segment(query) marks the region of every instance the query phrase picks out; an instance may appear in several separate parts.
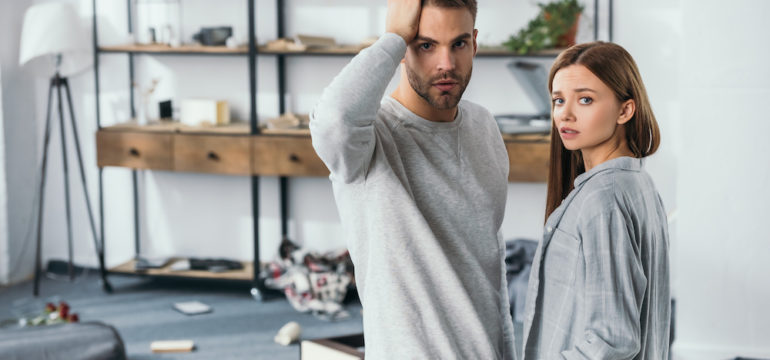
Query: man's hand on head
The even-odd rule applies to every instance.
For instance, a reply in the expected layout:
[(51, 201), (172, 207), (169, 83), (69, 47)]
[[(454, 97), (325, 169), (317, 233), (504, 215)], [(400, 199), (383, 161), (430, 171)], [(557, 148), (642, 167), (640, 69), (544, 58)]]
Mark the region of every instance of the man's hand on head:
[(421, 0), (388, 0), (388, 5), (386, 27), (386, 32), (394, 33), (402, 37), (408, 45), (416, 36), (418, 29), (421, 10)]

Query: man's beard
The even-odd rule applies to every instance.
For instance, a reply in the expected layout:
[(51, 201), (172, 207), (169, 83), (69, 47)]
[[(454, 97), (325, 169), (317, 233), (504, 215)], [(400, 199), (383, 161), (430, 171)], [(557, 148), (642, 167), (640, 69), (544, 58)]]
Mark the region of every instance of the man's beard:
[[(445, 72), (426, 80), (422, 78), (415, 72), (407, 66), (406, 69), (408, 81), (417, 94), (428, 102), (433, 107), (440, 110), (445, 110), (454, 108), (459, 102), (465, 90), (471, 76), (472, 68), (468, 71), (467, 77), (462, 77), (456, 73), (452, 72)], [(442, 80), (450, 80), (450, 79), (458, 83), (452, 91), (442, 91), (437, 95), (431, 96), (429, 93), (435, 82)]]

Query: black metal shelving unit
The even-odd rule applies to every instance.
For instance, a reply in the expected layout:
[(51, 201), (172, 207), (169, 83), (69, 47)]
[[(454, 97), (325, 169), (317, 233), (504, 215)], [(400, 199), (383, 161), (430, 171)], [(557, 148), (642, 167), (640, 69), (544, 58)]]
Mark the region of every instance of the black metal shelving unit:
[[(129, 64), (129, 79), (130, 113), (133, 118), (136, 114), (135, 101), (132, 85), (134, 78), (134, 55), (162, 56), (166, 55), (181, 56), (247, 56), (249, 69), (250, 109), (249, 123), (251, 136), (259, 133), (257, 110), (257, 78), (258, 74), (256, 60), (258, 56), (272, 56), (276, 58), (277, 66), (277, 78), (279, 98), (279, 113), (286, 113), (285, 96), (287, 92), (286, 85), (286, 57), (353, 57), (358, 51), (340, 52), (330, 52), (316, 51), (300, 52), (260, 50), (256, 39), (256, 0), (248, 0), (248, 26), (249, 36), (248, 47), (222, 52), (212, 52), (195, 49), (180, 51), (161, 51), (143, 48), (101, 48), (98, 41), (97, 12), (97, 0), (92, 0), (92, 16), (96, 105), (97, 129), (102, 130), (100, 111), (100, 74), (99, 59), (102, 54), (127, 54)], [(258, 278), (260, 253), (259, 244), (259, 199), (260, 177), (252, 174), (251, 182), (254, 254), (254, 269), (251, 294), (256, 299), (262, 301), (265, 288)], [(285, 176), (279, 177), (280, 197), (281, 233), (283, 238), (288, 238), (288, 224), (289, 178)], [(138, 255), (140, 251), (140, 231), (138, 175), (136, 169), (132, 170), (133, 200), (134, 208), (135, 250)], [(97, 255), (104, 261), (105, 253), (104, 214), (103, 170), (101, 166), (98, 171), (100, 235), (101, 246)], [(477, 58), (554, 58), (556, 54), (542, 53), (521, 56), (504, 51), (482, 51), (476, 54)], [(275, 0), (277, 9), (277, 34), (279, 38), (285, 36), (285, 0)], [(608, 41), (612, 41), (613, 33), (613, 0), (608, 0)], [(599, 11), (599, 0), (593, 0), (594, 20), (594, 40), (598, 39), (599, 35), (598, 15)], [(132, 0), (126, 0), (129, 33), (133, 33)], [(100, 268), (104, 282), (104, 290), (110, 292), (112, 289), (105, 276), (110, 271)]]

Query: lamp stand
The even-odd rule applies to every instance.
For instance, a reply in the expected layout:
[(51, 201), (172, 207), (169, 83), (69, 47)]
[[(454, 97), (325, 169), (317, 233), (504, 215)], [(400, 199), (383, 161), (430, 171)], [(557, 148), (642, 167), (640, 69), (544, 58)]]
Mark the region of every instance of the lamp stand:
[(66, 77), (61, 77), (58, 71), (51, 79), (49, 89), (41, 171), (41, 177), (39, 187), (39, 200), (38, 207), (34, 291), (34, 296), (38, 296), (41, 271), (41, 256), (43, 211), (48, 153), (51, 131), (51, 108), (54, 89), (57, 93), (60, 130), (62, 149), (65, 192), (65, 200), (68, 248), (68, 272), (70, 280), (74, 280), (73, 251), (73, 246), (71, 224), (71, 213), (69, 187), (69, 179), (63, 103), (62, 98), (62, 87), (65, 90), (69, 109), (71, 127), (76, 150), (80, 176), (92, 234), (99, 265), (100, 274), (105, 292), (111, 292), (112, 288), (107, 279), (104, 263), (104, 254), (103, 245), (98, 238), (87, 186), (80, 145), (69, 85)]

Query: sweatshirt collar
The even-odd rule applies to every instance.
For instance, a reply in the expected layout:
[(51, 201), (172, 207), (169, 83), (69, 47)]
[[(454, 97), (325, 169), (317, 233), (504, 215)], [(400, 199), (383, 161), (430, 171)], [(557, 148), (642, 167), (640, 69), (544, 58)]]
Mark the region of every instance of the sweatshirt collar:
[(384, 97), (383, 102), (390, 104), (390, 107), (398, 118), (405, 123), (432, 130), (449, 129), (457, 128), (462, 122), (463, 116), (463, 112), (462, 99), (458, 105), (458, 110), (454, 120), (450, 122), (444, 122), (432, 121), (419, 116), (414, 113), (390, 95)]

